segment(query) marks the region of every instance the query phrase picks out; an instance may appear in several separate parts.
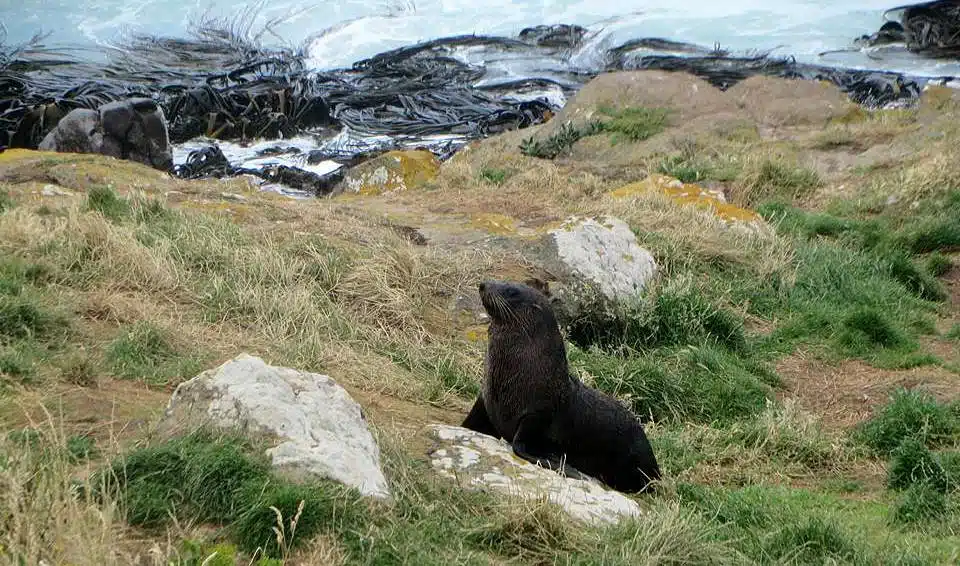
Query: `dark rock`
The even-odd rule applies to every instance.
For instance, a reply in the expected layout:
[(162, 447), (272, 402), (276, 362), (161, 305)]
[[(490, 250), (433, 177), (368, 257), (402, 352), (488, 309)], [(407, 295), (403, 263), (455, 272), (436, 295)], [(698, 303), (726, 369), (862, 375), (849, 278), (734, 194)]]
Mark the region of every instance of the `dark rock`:
[(573, 48), (580, 44), (587, 31), (585, 28), (576, 25), (560, 24), (555, 25), (540, 25), (523, 29), (518, 36), (520, 40), (541, 47), (566, 48)]
[(59, 121), (58, 126), (46, 136), (39, 146), (40, 150), (56, 151), (78, 153), (99, 153), (103, 143), (103, 134), (99, 130), (100, 121), (98, 112), (92, 110), (78, 109), (71, 112)]
[(132, 98), (128, 100), (106, 103), (97, 110), (81, 109), (73, 110), (60, 120), (39, 145), (39, 150), (78, 153), (95, 153), (138, 162), (166, 171), (172, 168), (172, 150), (162, 109), (151, 99)]

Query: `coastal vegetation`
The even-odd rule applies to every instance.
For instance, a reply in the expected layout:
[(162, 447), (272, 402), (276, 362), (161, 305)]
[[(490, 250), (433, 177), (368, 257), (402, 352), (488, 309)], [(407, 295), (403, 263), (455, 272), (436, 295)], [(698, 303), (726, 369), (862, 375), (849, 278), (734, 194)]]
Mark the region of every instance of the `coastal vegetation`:
[[(960, 194), (960, 104), (922, 102), (918, 108), (853, 112), (838, 118), (768, 127), (746, 120), (686, 125), (671, 110), (630, 104), (602, 108), (588, 133), (562, 127), (544, 142), (533, 129), (506, 132), (473, 144), (444, 163), (438, 176), (421, 188), (301, 201), (253, 188), (243, 179), (185, 181), (130, 163), (100, 157), (7, 150), (0, 157), (0, 561), (13, 564), (377, 564), (951, 564), (960, 557)], [(587, 528), (554, 506), (464, 490), (434, 473), (425, 457), (424, 424), (460, 424), (479, 388), (484, 350), (483, 326), (455, 298), (474, 296), (478, 280), (545, 277), (517, 242), (543, 233), (563, 217), (604, 213), (624, 219), (659, 265), (659, 276), (640, 300), (615, 307), (600, 304), (564, 327), (572, 371), (587, 383), (619, 397), (643, 419), (665, 477), (655, 494), (635, 496), (645, 514), (615, 526)], [(254, 352), (270, 363), (329, 374), (362, 404), (376, 433), (394, 500), (374, 503), (334, 482), (295, 484), (274, 475), (256, 445), (245, 439), (206, 433), (175, 439), (155, 437), (150, 428), (177, 384), (242, 352)], [(666, 191), (614, 194), (653, 173), (723, 190), (726, 209), (701, 198), (683, 202)]]

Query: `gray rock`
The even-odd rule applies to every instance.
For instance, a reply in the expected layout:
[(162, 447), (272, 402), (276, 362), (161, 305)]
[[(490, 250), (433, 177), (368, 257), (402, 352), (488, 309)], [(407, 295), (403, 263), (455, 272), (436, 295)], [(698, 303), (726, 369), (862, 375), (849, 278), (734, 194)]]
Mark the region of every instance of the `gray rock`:
[(465, 489), (486, 489), (528, 500), (543, 498), (560, 506), (574, 518), (593, 524), (610, 524), (619, 522), (623, 518), (638, 516), (642, 513), (638, 503), (619, 492), (607, 489), (595, 481), (565, 478), (554, 472), (517, 457), (508, 443), (464, 428), (445, 425), (432, 425), (429, 431), (436, 444), (429, 453), (432, 466), (442, 475), (455, 480)]
[(163, 110), (152, 100), (145, 98), (135, 98), (106, 104), (97, 110), (75, 109), (60, 120), (55, 128), (48, 133), (39, 145), (39, 150), (78, 153), (95, 153), (142, 163), (161, 170), (169, 170), (173, 163), (172, 152)]
[(79, 153), (98, 153), (103, 143), (103, 135), (99, 127), (100, 121), (98, 111), (83, 109), (75, 109), (62, 118), (54, 129), (48, 133), (38, 146), (39, 150)]
[(266, 440), (271, 446), (266, 452), (271, 458), (274, 468), (291, 479), (330, 478), (356, 488), (363, 494), (381, 498), (390, 498), (390, 491), (380, 465), (379, 448), (367, 426), (360, 407), (341, 386), (328, 376), (268, 365), (258, 357), (242, 354), (217, 368), (206, 371), (178, 386), (173, 394), (158, 428), (162, 435), (185, 434), (202, 426), (233, 430)]
[(657, 274), (658, 268), (651, 253), (639, 245), (633, 232), (625, 222), (615, 217), (604, 216), (597, 218), (568, 218), (561, 227), (549, 231), (542, 240), (538, 254), (543, 267), (559, 280), (549, 286), (561, 317), (575, 316), (587, 302), (596, 306), (597, 301), (614, 304), (633, 300), (639, 297)]

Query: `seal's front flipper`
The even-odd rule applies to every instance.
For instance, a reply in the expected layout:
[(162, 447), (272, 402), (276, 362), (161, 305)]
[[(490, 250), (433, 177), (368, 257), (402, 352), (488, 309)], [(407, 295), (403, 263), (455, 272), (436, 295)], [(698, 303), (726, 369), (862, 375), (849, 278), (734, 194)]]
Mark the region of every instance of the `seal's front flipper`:
[(565, 462), (561, 455), (552, 445), (545, 433), (549, 419), (549, 415), (532, 413), (522, 417), (511, 445), (514, 452), (517, 456), (534, 464), (554, 471), (569, 478), (587, 480), (593, 479), (580, 472)]
[(465, 419), (461, 426), (468, 429), (497, 438), (501, 437), (500, 433), (496, 430), (489, 418), (482, 396), (478, 397), (470, 412)]

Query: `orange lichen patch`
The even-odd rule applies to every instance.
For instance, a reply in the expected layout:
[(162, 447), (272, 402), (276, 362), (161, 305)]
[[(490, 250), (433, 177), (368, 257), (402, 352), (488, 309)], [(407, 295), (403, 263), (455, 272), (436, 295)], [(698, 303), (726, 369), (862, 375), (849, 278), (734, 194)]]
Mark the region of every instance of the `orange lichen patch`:
[(517, 233), (516, 222), (512, 217), (496, 213), (480, 213), (471, 215), (470, 226), (492, 233), (502, 235), (508, 235)]
[(413, 151), (391, 151), (356, 167), (347, 173), (341, 185), (344, 192), (365, 195), (376, 195), (420, 187), (436, 178), (440, 170), (440, 163), (431, 152), (422, 150)]
[(614, 198), (626, 198), (638, 196), (652, 192), (659, 192), (666, 195), (679, 204), (710, 208), (719, 217), (728, 221), (750, 222), (761, 219), (759, 215), (753, 211), (735, 206), (726, 202), (722, 191), (703, 187), (699, 185), (690, 183), (684, 183), (677, 179), (666, 175), (652, 174), (643, 180), (623, 186), (610, 192), (609, 195)]

